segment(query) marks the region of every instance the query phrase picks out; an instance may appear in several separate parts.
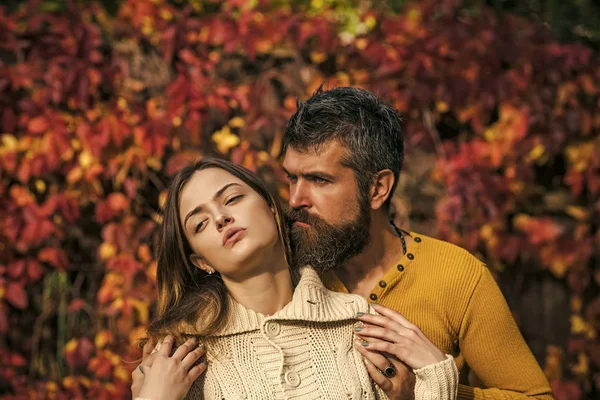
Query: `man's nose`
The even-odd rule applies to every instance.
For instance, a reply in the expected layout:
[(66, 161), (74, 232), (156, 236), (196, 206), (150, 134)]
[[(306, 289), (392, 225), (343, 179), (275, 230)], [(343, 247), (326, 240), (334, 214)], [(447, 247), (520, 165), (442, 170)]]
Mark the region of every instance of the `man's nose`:
[(226, 227), (228, 225), (234, 222), (234, 218), (232, 216), (225, 214), (221, 214), (216, 221), (216, 225), (218, 230), (220, 231)]
[(307, 189), (303, 182), (297, 182), (290, 185), (290, 194), (289, 203), (290, 207), (295, 208), (310, 207), (311, 205), (310, 197)]

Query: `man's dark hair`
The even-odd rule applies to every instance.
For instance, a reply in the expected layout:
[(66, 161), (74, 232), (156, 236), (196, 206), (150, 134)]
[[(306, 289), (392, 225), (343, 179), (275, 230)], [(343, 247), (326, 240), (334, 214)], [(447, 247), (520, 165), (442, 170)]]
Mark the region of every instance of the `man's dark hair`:
[(289, 147), (297, 151), (319, 151), (322, 145), (332, 140), (337, 140), (348, 148), (349, 154), (342, 162), (346, 166), (354, 170), (360, 195), (367, 195), (369, 188), (378, 172), (385, 169), (391, 169), (395, 179), (391, 194), (384, 204), (384, 209), (389, 210), (392, 196), (396, 188), (403, 161), (404, 146), (401, 128), (401, 117), (397, 111), (367, 90), (349, 87), (340, 87), (324, 91), (322, 85), (306, 102), (298, 100), (297, 109), (288, 122), (283, 139), (284, 152)]

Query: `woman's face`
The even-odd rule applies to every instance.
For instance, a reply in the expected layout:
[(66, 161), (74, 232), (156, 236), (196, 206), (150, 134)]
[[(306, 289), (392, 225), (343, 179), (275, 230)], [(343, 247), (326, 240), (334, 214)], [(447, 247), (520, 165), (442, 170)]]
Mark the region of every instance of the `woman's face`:
[(210, 168), (195, 172), (181, 190), (179, 199), (180, 219), (186, 237), (195, 254), (191, 257), (194, 264), (207, 271), (219, 271), (222, 276), (232, 279), (244, 279), (246, 274), (251, 274), (254, 266), (262, 266), (277, 250), (279, 237), (273, 213), (263, 198), (239, 178), (220, 168)]

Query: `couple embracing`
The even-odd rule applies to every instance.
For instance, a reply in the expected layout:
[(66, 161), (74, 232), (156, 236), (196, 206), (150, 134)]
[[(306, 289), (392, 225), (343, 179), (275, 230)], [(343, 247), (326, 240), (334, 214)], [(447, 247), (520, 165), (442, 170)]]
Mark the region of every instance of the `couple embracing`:
[[(170, 184), (158, 246), (158, 318), (150, 325), (142, 363), (133, 372), (132, 394), (135, 399), (411, 399), (424, 400), (553, 398), (548, 382), (521, 335), (500, 290), (485, 265), (462, 248), (417, 233), (404, 231), (390, 221), (390, 204), (402, 167), (404, 146), (399, 113), (365, 89), (337, 88), (326, 91), (320, 90), (299, 106), (289, 121), (284, 136), (284, 167), (289, 179), (289, 208), (286, 212), (257, 176), (243, 168), (218, 159), (205, 159), (182, 169)], [(459, 372), (468, 364), (486, 388), (473, 388), (459, 379)]]

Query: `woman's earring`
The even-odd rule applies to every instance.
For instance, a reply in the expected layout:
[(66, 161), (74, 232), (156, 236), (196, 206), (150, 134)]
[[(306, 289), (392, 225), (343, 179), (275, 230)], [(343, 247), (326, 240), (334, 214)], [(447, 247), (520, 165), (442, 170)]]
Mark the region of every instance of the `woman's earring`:
[(213, 273), (213, 271), (207, 270), (206, 272), (210, 275), (214, 274)]

